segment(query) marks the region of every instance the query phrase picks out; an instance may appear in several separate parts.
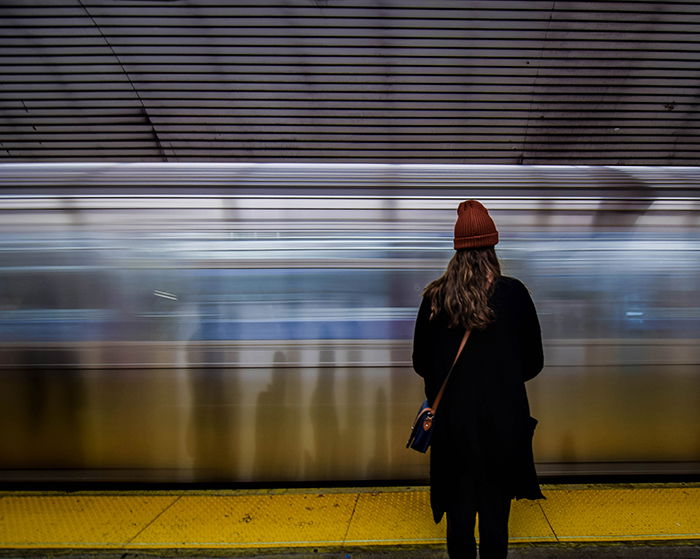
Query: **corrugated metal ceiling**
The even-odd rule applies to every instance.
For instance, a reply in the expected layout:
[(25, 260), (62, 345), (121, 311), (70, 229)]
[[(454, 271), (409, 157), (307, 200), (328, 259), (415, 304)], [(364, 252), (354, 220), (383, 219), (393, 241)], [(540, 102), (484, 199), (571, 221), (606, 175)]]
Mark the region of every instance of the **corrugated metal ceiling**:
[(435, 1), (287, 0), (231, 1), (19, 0), (0, 2), (0, 162), (34, 160), (423, 162), (628, 165), (697, 165), (700, 148), (697, 132), (700, 46), (700, 6), (698, 2)]

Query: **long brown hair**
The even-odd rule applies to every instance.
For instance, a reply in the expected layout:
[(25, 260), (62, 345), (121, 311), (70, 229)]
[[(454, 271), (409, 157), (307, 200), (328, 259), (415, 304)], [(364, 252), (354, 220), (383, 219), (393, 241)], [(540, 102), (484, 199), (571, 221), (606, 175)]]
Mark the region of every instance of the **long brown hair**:
[(446, 315), (450, 328), (460, 325), (468, 329), (483, 329), (495, 319), (493, 311), (488, 305), (488, 300), (496, 280), (501, 274), (499, 262), (493, 247), (471, 249), (458, 250), (448, 264), (446, 270), (442, 276), (428, 284), (424, 291), (425, 296), (429, 297), (431, 304), (431, 320), (443, 311)]

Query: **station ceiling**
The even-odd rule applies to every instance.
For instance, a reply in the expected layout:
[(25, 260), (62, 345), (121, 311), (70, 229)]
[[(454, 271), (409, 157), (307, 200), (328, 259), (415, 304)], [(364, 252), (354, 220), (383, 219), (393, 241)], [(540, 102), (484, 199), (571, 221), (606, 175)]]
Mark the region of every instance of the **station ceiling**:
[(17, 0), (0, 2), (0, 162), (53, 161), (116, 161), (353, 162), (632, 165), (697, 165), (700, 156), (698, 97), (700, 90), (700, 3), (696, 1), (620, 2), (416, 0)]

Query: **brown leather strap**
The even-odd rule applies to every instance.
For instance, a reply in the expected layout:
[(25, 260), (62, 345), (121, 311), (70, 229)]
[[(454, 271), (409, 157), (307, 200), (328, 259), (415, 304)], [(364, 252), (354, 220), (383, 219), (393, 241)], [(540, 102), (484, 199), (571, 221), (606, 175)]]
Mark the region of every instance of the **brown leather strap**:
[(466, 330), (453, 363), (439, 391), (431, 408), (433, 414), (435, 414), (446, 387), (447, 383), (462, 352), (471, 333), (471, 330)]

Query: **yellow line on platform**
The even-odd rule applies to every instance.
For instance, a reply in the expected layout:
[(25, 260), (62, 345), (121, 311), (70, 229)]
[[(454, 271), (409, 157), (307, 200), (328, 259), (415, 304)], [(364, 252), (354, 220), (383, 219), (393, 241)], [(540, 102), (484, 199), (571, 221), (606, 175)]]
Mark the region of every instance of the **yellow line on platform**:
[[(0, 549), (66, 549), (238, 548), (243, 549), (411, 545), (435, 545), (444, 542), (444, 522), (435, 526), (430, 513), (428, 489), (424, 487), (407, 488), (258, 490), (214, 492), (100, 492), (62, 493), (2, 492), (0, 500)], [(597, 542), (700, 539), (700, 484), (642, 484), (635, 486), (544, 486), (546, 501), (518, 501), (514, 503), (510, 525), (511, 542)]]

